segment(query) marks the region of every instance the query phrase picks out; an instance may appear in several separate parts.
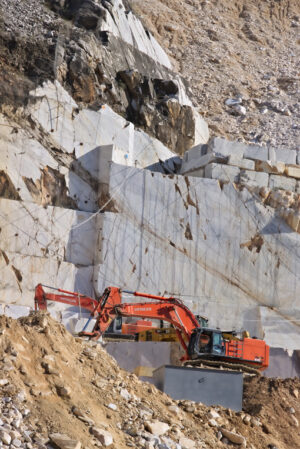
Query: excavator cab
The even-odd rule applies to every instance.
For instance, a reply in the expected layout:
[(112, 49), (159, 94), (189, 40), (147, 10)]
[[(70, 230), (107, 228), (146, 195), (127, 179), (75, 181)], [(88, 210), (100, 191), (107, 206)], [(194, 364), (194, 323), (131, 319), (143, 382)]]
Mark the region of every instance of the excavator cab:
[(225, 343), (222, 334), (220, 330), (204, 328), (198, 328), (193, 331), (188, 348), (188, 353), (191, 359), (197, 358), (210, 355), (221, 356), (225, 355)]

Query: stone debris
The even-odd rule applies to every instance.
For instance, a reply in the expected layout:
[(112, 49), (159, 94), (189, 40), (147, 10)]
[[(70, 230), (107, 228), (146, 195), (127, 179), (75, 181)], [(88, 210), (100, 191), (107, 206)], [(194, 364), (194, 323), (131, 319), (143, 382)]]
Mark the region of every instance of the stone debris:
[(224, 437), (225, 437), (232, 443), (241, 445), (242, 447), (246, 447), (246, 440), (243, 436), (236, 433), (223, 428), (221, 428), (221, 431)]
[(11, 435), (10, 437), (9, 433), (6, 432), (2, 430), (0, 432), (0, 437), (2, 442), (7, 445), (10, 445), (11, 441)]
[(114, 411), (118, 410), (117, 409), (117, 406), (115, 404), (111, 403), (107, 405), (108, 408)]
[(66, 398), (70, 398), (71, 394), (71, 390), (70, 387), (61, 385), (57, 385), (56, 387), (58, 394), (62, 397)]
[(163, 422), (157, 421), (152, 422), (148, 421), (146, 422), (145, 423), (145, 429), (152, 433), (153, 435), (158, 436), (164, 435), (169, 429), (170, 428), (168, 424)]
[(246, 115), (247, 111), (246, 107), (238, 104), (239, 105), (233, 105), (232, 107), (235, 112), (239, 115), (244, 116)]
[(113, 444), (113, 438), (110, 432), (100, 428), (93, 427), (91, 431), (92, 433), (99, 441), (103, 446), (107, 447)]
[(58, 433), (54, 433), (49, 435), (49, 437), (52, 443), (53, 443), (61, 449), (81, 449), (81, 442), (76, 440), (71, 439), (71, 438), (66, 435)]
[[(299, 32), (299, 21), (294, 21), (293, 16), (299, 17), (299, 5), (297, 0), (263, 3), (252, 0), (239, 3), (235, 5), (229, 0), (217, 2), (195, 0), (186, 2), (159, 0), (131, 1), (134, 9), (144, 20), (160, 42), (169, 52), (191, 84), (194, 96), (215, 134), (226, 136), (233, 140), (240, 137), (251, 143), (261, 143), (295, 149), (299, 146), (299, 130), (294, 128), (299, 121), (299, 80), (297, 39)], [(230, 114), (231, 107), (221, 105), (228, 100), (241, 100), (247, 108), (246, 121), (244, 116)], [(164, 27), (171, 22), (176, 31), (170, 32)], [(285, 46), (282, 42), (282, 32), (285, 32)]]
[(214, 427), (218, 427), (218, 424), (216, 420), (212, 418), (208, 420), (208, 422), (210, 426)]
[[(0, 438), (4, 449), (45, 449), (47, 445), (64, 449), (79, 449), (83, 447), (117, 447), (121, 449), (132, 447), (139, 449), (216, 449), (218, 442), (244, 446), (247, 439), (247, 448), (266, 446), (272, 441), (281, 441), (281, 431), (278, 426), (296, 428), (300, 417), (299, 404), (294, 392), (300, 389), (298, 380), (275, 380), (262, 377), (245, 379), (244, 411), (237, 412), (218, 406), (209, 406), (189, 400), (173, 400), (150, 384), (141, 382), (136, 376), (120, 369), (116, 363), (100, 345), (75, 339), (59, 324), (47, 315), (49, 334), (40, 333), (40, 320), (42, 313), (15, 320), (0, 316), (0, 326), (8, 331), (2, 336), (3, 348), (8, 347), (10, 341), (20, 342), (25, 332), (27, 340), (24, 344), (24, 366), (31, 375), (30, 380), (15, 367), (7, 376), (8, 383), (0, 387)], [(55, 375), (48, 375), (41, 366), (41, 360), (54, 363), (61, 375), (60, 381)], [(57, 388), (68, 384), (71, 391), (70, 399), (60, 396)], [(298, 447), (297, 433), (291, 431), (287, 437), (291, 447)], [(42, 394), (31, 396), (32, 386), (41, 393), (51, 391), (51, 398)], [(273, 416), (274, 409), (280, 405), (281, 416)], [(4, 356), (0, 360), (1, 369), (7, 352), (3, 352)], [(95, 352), (95, 357), (90, 358), (90, 351)], [(263, 406), (258, 408), (257, 402)]]
[(216, 419), (220, 418), (220, 416), (218, 412), (212, 409), (211, 411), (210, 409), (209, 416), (210, 417), (214, 419)]
[(183, 449), (192, 449), (196, 447), (196, 442), (190, 439), (185, 437), (181, 437), (179, 440), (179, 444), (182, 448)]
[(291, 417), (292, 422), (295, 427), (299, 427), (299, 421), (293, 414)]
[(299, 391), (296, 389), (294, 389), (293, 392), (294, 397), (298, 399), (299, 395)]
[(132, 396), (128, 391), (127, 389), (123, 388), (120, 391), (120, 396), (126, 400), (127, 401), (129, 401), (132, 397)]
[(242, 98), (230, 99), (230, 98), (225, 100), (225, 105), (229, 106), (233, 106), (238, 105), (242, 103)]
[(95, 423), (94, 422), (89, 416), (76, 407), (73, 407), (72, 410), (73, 413), (77, 418), (91, 426), (94, 426)]

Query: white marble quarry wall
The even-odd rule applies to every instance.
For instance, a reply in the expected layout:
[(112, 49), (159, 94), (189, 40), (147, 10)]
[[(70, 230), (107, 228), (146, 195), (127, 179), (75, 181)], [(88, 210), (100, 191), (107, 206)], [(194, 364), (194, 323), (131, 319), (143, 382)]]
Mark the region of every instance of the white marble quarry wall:
[(1, 276), (0, 293), (1, 303), (10, 304), (14, 304), (34, 308), (34, 291), (35, 287), (39, 282), (53, 287), (65, 289), (71, 291), (77, 291), (82, 292), (88, 295), (93, 295), (92, 284), (93, 269), (89, 266), (78, 267), (71, 263), (59, 261), (49, 257), (47, 258), (23, 255), (22, 254), (5, 252), (1, 251), (0, 256), (0, 268)]
[[(279, 334), (282, 348), (295, 349), (300, 345), (299, 323), (300, 317), (300, 307), (297, 301), (297, 294), (300, 290), (300, 236), (289, 228), (282, 220), (274, 215), (274, 211), (260, 202), (246, 188), (238, 192), (231, 183), (222, 186), (215, 180), (178, 176), (170, 177), (147, 171), (112, 164), (110, 172), (110, 189), (117, 212), (101, 214), (98, 218), (101, 230), (99, 245), (98, 265), (94, 271), (94, 287), (99, 294), (107, 284), (129, 289), (178, 296), (186, 302), (194, 311), (208, 316), (212, 325), (224, 328), (248, 328), (252, 334), (261, 337), (265, 334), (269, 345), (278, 344)], [(270, 309), (275, 316), (275, 323), (265, 318)]]
[(166, 53), (154, 38), (150, 32), (146, 32), (140, 20), (130, 11), (127, 12), (121, 0), (113, 0), (107, 13), (103, 18), (101, 25), (101, 31), (105, 31), (109, 32), (135, 47), (140, 51), (146, 54), (159, 63), (171, 69), (172, 67), (168, 57)]
[(0, 169), (7, 173), (21, 198), (28, 201), (33, 200), (24, 182), (24, 176), (35, 180), (40, 178), (42, 168), (49, 166), (55, 169), (58, 169), (58, 163), (40, 143), (35, 140), (17, 125), (17, 123), (9, 120), (2, 114), (0, 114), (1, 137), (0, 140)]
[[(8, 175), (15, 189), (14, 198), (0, 199), (0, 271), (0, 302), (26, 307), (33, 306), (34, 286), (39, 283), (92, 295), (101, 294), (107, 284), (154, 293), (173, 294), (182, 298), (194, 311), (209, 316), (212, 325), (224, 328), (247, 328), (257, 336), (266, 335), (268, 343), (277, 345), (281, 334), (281, 347), (292, 349), (299, 348), (298, 324), (300, 313), (296, 298), (299, 287), (299, 236), (268, 206), (257, 200), (256, 195), (245, 189), (236, 190), (232, 183), (221, 185), (218, 180), (174, 175), (167, 176), (138, 168), (154, 164), (159, 160), (173, 159), (174, 154), (158, 141), (137, 130), (106, 106), (99, 111), (80, 110), (57, 82), (46, 84), (32, 93), (32, 98), (26, 113), (32, 124), (16, 123), (1, 115), (0, 169)], [(57, 207), (36, 199), (28, 188), (26, 178), (38, 183), (46, 166), (64, 177), (68, 191), (65, 205), (57, 200)], [(76, 314), (72, 309), (64, 315), (73, 319)], [(244, 157), (244, 164), (254, 161)], [(269, 309), (276, 317), (268, 316)], [(103, 207), (102, 213), (95, 213)]]
[(95, 245), (98, 239), (96, 227), (96, 217), (85, 212), (49, 206), (44, 208), (37, 204), (0, 198), (0, 225), (1, 231), (0, 270), (1, 274), (0, 283), (0, 302), (33, 307), (34, 287), (40, 282), (47, 285), (93, 295), (92, 279)]
[[(23, 119), (13, 120), (2, 114), (0, 116), (0, 171), (4, 188), (0, 202), (0, 243), (1, 257), (0, 302), (20, 305), (33, 306), (34, 288), (37, 283), (41, 282), (51, 286), (75, 290), (94, 296), (92, 277), (94, 260), (95, 243), (98, 239), (97, 216), (90, 215), (99, 209), (98, 198), (102, 191), (101, 183), (109, 183), (109, 168), (112, 161), (127, 165), (145, 166), (175, 155), (157, 140), (149, 137), (146, 133), (134, 129), (133, 125), (116, 114), (108, 107), (104, 107), (98, 112), (78, 109), (76, 104), (58, 82), (52, 83), (48, 82), (31, 93), (31, 100), (23, 115)], [(55, 197), (48, 199), (58, 182), (58, 176), (62, 176), (66, 186), (65, 197)], [(42, 174), (46, 170), (51, 170), (53, 185), (43, 185)], [(8, 178), (10, 183), (9, 189), (6, 185)], [(51, 200), (59, 206), (52, 206)]]
[(163, 145), (159, 140), (149, 137), (144, 131), (134, 129), (134, 125), (115, 113), (109, 106), (105, 105), (98, 111), (86, 109), (79, 110), (78, 106), (57, 80), (53, 83), (49, 81), (39, 88), (31, 92), (32, 100), (29, 110), (32, 117), (55, 142), (66, 153), (74, 153), (77, 159), (82, 157), (99, 146), (114, 144), (119, 150), (113, 161), (125, 165), (143, 168), (158, 161), (173, 157), (174, 153)]
[(263, 372), (263, 376), (270, 377), (291, 378), (300, 376), (300, 351), (286, 351), (281, 348), (270, 348), (270, 363), (268, 369)]
[(94, 248), (97, 241), (96, 228), (96, 217), (88, 213), (81, 211), (49, 206), (44, 208), (35, 203), (24, 202), (0, 198), (0, 212), (1, 246), (1, 251), (27, 256), (50, 258), (59, 261), (64, 261), (82, 266), (90, 266), (94, 264)]

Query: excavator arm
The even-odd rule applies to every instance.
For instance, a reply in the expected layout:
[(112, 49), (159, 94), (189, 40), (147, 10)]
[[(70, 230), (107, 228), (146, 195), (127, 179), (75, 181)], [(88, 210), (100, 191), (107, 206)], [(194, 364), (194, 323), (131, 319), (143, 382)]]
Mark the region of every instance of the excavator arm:
[[(108, 328), (112, 320), (118, 316), (129, 317), (139, 317), (166, 321), (172, 324), (176, 329), (180, 342), (184, 349), (187, 356), (187, 346), (184, 340), (189, 341), (192, 332), (195, 328), (199, 327), (199, 323), (189, 309), (177, 299), (171, 298), (155, 297), (160, 300), (160, 302), (122, 303), (115, 303), (109, 298), (102, 310), (99, 310), (99, 314), (93, 330), (91, 333), (82, 332), (81, 335), (87, 335), (93, 338), (98, 337), (104, 333)], [(140, 296), (137, 291), (135, 296)], [(141, 294), (145, 297), (149, 297), (145, 294)]]

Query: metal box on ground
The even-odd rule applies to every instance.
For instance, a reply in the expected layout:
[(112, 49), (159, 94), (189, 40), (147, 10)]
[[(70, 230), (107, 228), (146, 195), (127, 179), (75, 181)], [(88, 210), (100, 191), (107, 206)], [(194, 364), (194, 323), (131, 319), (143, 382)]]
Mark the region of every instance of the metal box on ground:
[(243, 384), (243, 373), (232, 371), (225, 371), (213, 369), (193, 368), (165, 365), (154, 370), (153, 374), (154, 382), (157, 388), (166, 393), (174, 399), (182, 399), (191, 400), (197, 402), (201, 402), (207, 405), (219, 405), (237, 411), (242, 410)]

